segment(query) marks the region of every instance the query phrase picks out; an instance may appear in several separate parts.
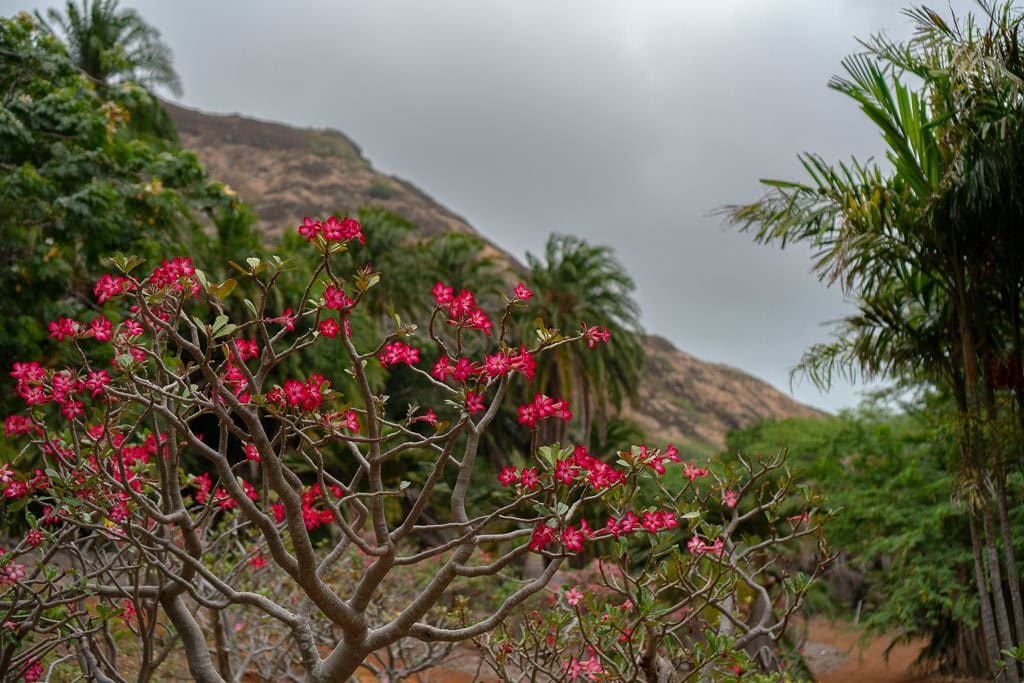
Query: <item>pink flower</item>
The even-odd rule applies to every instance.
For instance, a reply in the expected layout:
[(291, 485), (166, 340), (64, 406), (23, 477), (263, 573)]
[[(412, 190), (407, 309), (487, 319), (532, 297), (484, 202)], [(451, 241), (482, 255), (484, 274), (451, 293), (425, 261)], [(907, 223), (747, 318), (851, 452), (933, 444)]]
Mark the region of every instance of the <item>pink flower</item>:
[(37, 681), (42, 677), (44, 670), (43, 666), (40, 660), (35, 660), (24, 670), (23, 677), (25, 681), (31, 683)]
[(436, 284), (432, 290), (436, 302), (439, 306), (442, 305), (451, 303), (454, 291), (452, 287), (445, 286), (444, 283), (439, 281)]
[(26, 383), (37, 383), (43, 381), (46, 377), (46, 371), (42, 368), (38, 362), (33, 361), (28, 363), (14, 362), (10, 374), (19, 384)]
[(92, 320), (90, 324), (90, 330), (96, 340), (103, 341), (109, 341), (112, 337), (112, 333), (113, 327), (111, 322), (102, 315)]
[(687, 544), (688, 551), (694, 554), (699, 553), (703, 547), (703, 541), (699, 536), (695, 535), (690, 540)]
[(466, 289), (462, 289), (459, 294), (453, 297), (449, 303), (449, 313), (452, 319), (456, 319), (448, 322), (454, 323), (459, 319), (469, 315), (476, 306), (474, 295)]
[(537, 489), (538, 481), (538, 474), (536, 468), (523, 468), (520, 477), (520, 484), (525, 488), (531, 490)]
[(13, 584), (26, 578), (27, 574), (25, 565), (21, 564), (12, 563), (0, 568), (0, 585)]
[(285, 518), (285, 511), (283, 503), (273, 503), (271, 506), (271, 511), (274, 518), (277, 523), (281, 523)]
[(470, 313), (467, 322), (469, 327), (476, 329), (482, 329), (487, 336), (491, 336), (491, 329), (494, 327), (491, 321), (481, 309), (477, 308)]
[(585, 661), (578, 660), (574, 657), (564, 664), (564, 668), (570, 680), (575, 680), (578, 678), (585, 678), (592, 681), (599, 680), (604, 671), (600, 661), (591, 654), (591, 658)]
[(405, 343), (397, 340), (396, 342), (386, 345), (379, 355), (379, 359), (382, 367), (387, 367), (401, 363), (412, 365), (419, 361), (419, 351)]
[(611, 336), (607, 328), (600, 328), (597, 326), (590, 326), (589, 328), (585, 322), (581, 322), (582, 333), (586, 337), (589, 348), (594, 348), (597, 343), (608, 343)]
[(474, 394), (473, 392), (466, 392), (466, 409), (468, 413), (482, 412), (485, 408), (483, 401), (483, 395)]
[(267, 319), (267, 322), (281, 324), (285, 326), (286, 330), (294, 332), (296, 319), (292, 312), (292, 308), (288, 307), (282, 316), (274, 318)]
[(575, 606), (579, 604), (585, 596), (576, 586), (566, 591), (566, 602), (571, 606)]
[(91, 396), (94, 397), (103, 392), (104, 388), (110, 381), (110, 377), (106, 370), (89, 371), (86, 379), (83, 384), (84, 389), (91, 392)]
[(534, 551), (540, 551), (549, 543), (553, 540), (555, 530), (544, 523), (540, 523), (535, 529), (531, 537), (528, 549)]
[(62, 415), (68, 420), (72, 420), (77, 416), (84, 412), (83, 402), (71, 400), (65, 402), (61, 410)]
[(579, 473), (579, 469), (573, 465), (571, 460), (566, 459), (557, 461), (554, 474), (555, 478), (566, 485), (570, 485)]
[(103, 303), (112, 297), (123, 295), (126, 291), (130, 291), (132, 287), (131, 282), (125, 278), (120, 276), (114, 277), (109, 274), (103, 274), (95, 285), (93, 291), (99, 303)]
[(506, 466), (502, 470), (498, 477), (499, 482), (506, 487), (517, 482), (519, 478), (518, 470), (514, 467)]
[(256, 553), (251, 559), (250, 563), (252, 567), (256, 568), (260, 568), (266, 566), (267, 562), (266, 558), (261, 554)]
[(467, 358), (459, 358), (456, 363), (452, 371), (453, 378), (459, 381), (465, 381), (479, 374), (483, 370)]
[(198, 294), (200, 287), (198, 283), (194, 278), (195, 269), (189, 257), (176, 257), (170, 261), (164, 260), (161, 265), (154, 270), (150, 279), (150, 283), (158, 288), (171, 288), (176, 291), (184, 291), (187, 284), (193, 296)]
[(526, 287), (523, 283), (519, 283), (514, 287), (513, 294), (515, 299), (525, 301), (532, 297), (533, 294), (531, 290)]
[(804, 524), (808, 524), (810, 516), (810, 512), (805, 510), (803, 513), (793, 516), (787, 517), (787, 520), (792, 522), (797, 525)]
[(722, 498), (723, 504), (730, 508), (734, 508), (737, 503), (738, 497), (738, 493), (728, 488), (724, 491)]
[(691, 462), (684, 467), (684, 475), (688, 477), (693, 482), (696, 478), (706, 476), (710, 473), (708, 470), (701, 468), (696, 468), (693, 462)]
[(62, 318), (56, 321), (51, 321), (48, 326), (49, 332), (49, 337), (56, 338), (59, 343), (67, 337), (76, 337), (80, 332), (80, 326), (78, 322), (68, 318)]
[(254, 340), (236, 339), (235, 342), (241, 360), (244, 361), (251, 358), (255, 358), (259, 356), (259, 348), (257, 342)]
[(573, 526), (568, 526), (563, 532), (561, 536), (561, 542), (565, 545), (566, 549), (573, 551), (581, 551), (583, 546), (584, 538), (583, 534)]
[[(9, 438), (14, 435), (29, 433), (33, 428), (33, 424), (30, 418), (26, 416), (15, 415), (11, 415), (4, 419), (4, 426), (5, 436)], [(0, 477), (0, 483), (4, 480)], [(6, 464), (2, 467), (7, 468)]]
[(298, 233), (306, 237), (307, 242), (311, 241), (322, 231), (322, 226), (319, 221), (311, 220), (310, 217), (306, 216), (302, 224), (298, 228)]
[(504, 352), (500, 352), (486, 357), (483, 364), (483, 369), (488, 377), (493, 377), (506, 374), (511, 368), (511, 363), (509, 358)]
[(509, 357), (511, 369), (524, 375), (531, 382), (536, 373), (536, 363), (532, 355), (526, 351), (525, 346), (521, 346), (519, 351), (511, 353)]
[(428, 408), (425, 415), (419, 416), (413, 419), (417, 421), (422, 421), (426, 422), (432, 426), (436, 426), (438, 421), (438, 416), (431, 410), (433, 409)]
[(435, 364), (430, 374), (440, 381), (444, 381), (453, 370), (450, 363), (450, 359), (446, 356), (442, 356)]
[(358, 414), (353, 410), (348, 410), (343, 413), (343, 422), (342, 426), (350, 431), (355, 432), (359, 432)]
[(345, 294), (343, 290), (335, 288), (333, 285), (329, 285), (325, 291), (324, 295), (326, 308), (340, 310), (350, 306), (353, 304), (352, 300)]
[(261, 458), (257, 446), (254, 444), (246, 444), (244, 448), (247, 460), (254, 462), (260, 462)]

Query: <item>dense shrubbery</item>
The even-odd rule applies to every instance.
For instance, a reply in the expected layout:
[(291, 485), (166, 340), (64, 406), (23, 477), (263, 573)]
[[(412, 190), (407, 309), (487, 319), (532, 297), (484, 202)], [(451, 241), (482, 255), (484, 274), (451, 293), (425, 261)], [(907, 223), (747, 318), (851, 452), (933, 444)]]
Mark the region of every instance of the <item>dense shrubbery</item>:
[[(814, 153), (800, 156), (807, 178), (799, 181), (768, 180), (762, 200), (729, 210), (732, 220), (756, 231), (757, 240), (782, 244), (803, 240), (815, 250), (814, 270), (824, 282), (839, 284), (857, 309), (836, 323), (834, 341), (811, 347), (799, 366), (817, 383), (827, 386), (835, 375), (894, 378), (908, 386), (931, 386), (949, 397), (954, 414), (955, 456), (944, 463), (966, 517), (985, 676), (1017, 683), (1024, 675), (1020, 656), (1024, 643), (1024, 606), (1011, 504), (1024, 458), (1024, 324), (1024, 245), (1020, 228), (1024, 212), (1024, 177), (1021, 164), (1024, 136), (1024, 52), (1020, 49), (1024, 16), (1009, 1), (980, 2), (981, 16), (954, 17), (951, 22), (924, 6), (906, 11), (916, 24), (913, 39), (897, 44), (881, 34), (862, 42), (864, 52), (843, 60), (843, 74), (832, 79), (829, 87), (851, 98), (877, 128), (886, 145), (886, 165), (854, 160), (833, 165)], [(921, 603), (956, 599), (924, 593)], [(962, 602), (945, 606), (952, 613), (965, 614)], [(943, 582), (957, 568), (943, 567)]]
[[(468, 495), (474, 476), (487, 469), (479, 446), (516, 377), (533, 380), (540, 355), (572, 343), (607, 344), (608, 330), (585, 324), (573, 338), (541, 326), (530, 348), (510, 338), (516, 311), (533, 297), (527, 286), (516, 285), (496, 318), (482, 311), (471, 292), (436, 283), (422, 350), (407, 343), (418, 328), (396, 319), (392, 332), (359, 350), (356, 315), (382, 276), (366, 266), (343, 271), (336, 259), (366, 240), (358, 221), (306, 221), (299, 230), (320, 257), (293, 304), (281, 310), (272, 295), (287, 266), (278, 257), (245, 259), (243, 288), (236, 279), (213, 282), (186, 258), (174, 258), (139, 278), (140, 259), (119, 256), (92, 289), (98, 301), (117, 310), (86, 321), (63, 317), (50, 323), (51, 336), (72, 348), (76, 362), (59, 370), (19, 361), (11, 372), (27, 411), (5, 420), (6, 434), (24, 444), (14, 465), (2, 468), (8, 519), (24, 513), (29, 529), (3, 553), (0, 599), (10, 637), (0, 649), (0, 664), (31, 679), (45, 668), (64, 670), (72, 659), (87, 678), (110, 676), (120, 669), (113, 631), (127, 629), (136, 652), (138, 680), (147, 680), (179, 639), (193, 677), (206, 682), (237, 678), (256, 668), (268, 680), (294, 667), (312, 681), (348, 678), (377, 652), (398, 647), (406, 670), (434, 662), (436, 643), (479, 638), (501, 626), (520, 604), (546, 587), (566, 558), (608, 540), (618, 573), (591, 597), (586, 615), (574, 597), (552, 650), (558, 675), (616, 679), (658, 676), (664, 670), (698, 673), (735, 666), (776, 667), (775, 647), (814, 576), (829, 559), (808, 496), (791, 520), (779, 516), (790, 490), (778, 459), (713, 472), (682, 460), (675, 449), (634, 448), (613, 462), (591, 456), (583, 446), (563, 449), (537, 441), (541, 424), (573, 417), (565, 400), (540, 394), (518, 408), (518, 422), (535, 436), (524, 462), (504, 467), (496, 478), (507, 492), (478, 505)], [(482, 615), (457, 602), (466, 582), (511, 571), (530, 552), (542, 554), (546, 565)], [(388, 396), (372, 390), (366, 368), (376, 366), (428, 382), (439, 399), (428, 405), (409, 405), (392, 419)], [(275, 372), (312, 346), (329, 346), (350, 380), (343, 393), (315, 367), (275, 382)], [(810, 574), (766, 573), (780, 547), (803, 536), (818, 541)], [(655, 498), (640, 497), (639, 480), (659, 477), (674, 467), (689, 486), (659, 487)], [(519, 653), (529, 632), (506, 631), (501, 652)], [(634, 605), (636, 611), (609, 625), (609, 601)], [(578, 516), (587, 502), (603, 504), (604, 525)], [(409, 570), (431, 578), (393, 596)], [(246, 291), (242, 317), (230, 316), (224, 303)], [(94, 363), (89, 345), (112, 344), (112, 352)], [(423, 465), (395, 473), (393, 464), (411, 459)], [(754, 519), (766, 533), (747, 535)]]
[[(925, 663), (945, 672), (982, 672), (985, 666), (973, 577), (971, 539), (962, 503), (956, 501), (956, 481), (949, 468), (957, 457), (952, 410), (934, 397), (923, 403), (904, 405), (900, 414), (866, 406), (861, 411), (823, 420), (793, 419), (776, 423), (764, 423), (730, 435), (728, 442), (730, 452), (773, 452), (785, 444), (795, 474), (829, 492), (829, 504), (840, 511), (829, 525), (829, 538), (840, 558), (833, 573), (823, 584), (833, 586), (832, 603), (816, 601), (818, 607), (837, 609), (850, 616), (857, 614), (871, 632), (900, 639), (925, 638), (928, 644), (922, 654)], [(1015, 503), (1009, 512), (1015, 540), (1024, 537), (1024, 506)], [(1011, 501), (1021, 500), (1021, 480), (1016, 476), (1010, 478)]]

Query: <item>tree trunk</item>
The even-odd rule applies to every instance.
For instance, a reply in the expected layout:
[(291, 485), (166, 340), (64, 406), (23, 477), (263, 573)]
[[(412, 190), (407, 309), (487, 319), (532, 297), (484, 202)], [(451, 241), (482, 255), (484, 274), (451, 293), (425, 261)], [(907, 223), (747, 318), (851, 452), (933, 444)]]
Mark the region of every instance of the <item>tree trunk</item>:
[(1024, 604), (1022, 600), (1019, 571), (1015, 559), (1012, 528), (1008, 515), (1008, 507), (1005, 472), (997, 472), (997, 501), (999, 520), (1007, 572), (1007, 580), (1013, 613), (1014, 629), (1012, 633), (1016, 644), (1024, 644)]
[(974, 561), (974, 571), (981, 612), (981, 623), (990, 675), (996, 683), (1005, 683), (1006, 679), (1001, 671), (999, 649), (991, 601), (987, 586), (981, 542), (976, 517), (976, 512), (970, 508), (968, 512)]
[(201, 628), (187, 608), (183, 599), (180, 594), (164, 596), (161, 600), (161, 604), (168, 617), (181, 637), (187, 660), (190, 673), (195, 681), (199, 683), (225, 683), (215, 666)]
[[(991, 511), (988, 505), (982, 510), (982, 516), (989, 573), (991, 584), (999, 646), (1004, 650), (1013, 648), (1013, 641), (1007, 608), (1003, 592), (1003, 586), (1000, 563), (996, 543), (994, 524)], [(1002, 664), (1005, 668), (1006, 680), (1010, 683), (1020, 683), (1020, 678), (1017, 666), (1012, 656), (1007, 656), (1002, 659)]]

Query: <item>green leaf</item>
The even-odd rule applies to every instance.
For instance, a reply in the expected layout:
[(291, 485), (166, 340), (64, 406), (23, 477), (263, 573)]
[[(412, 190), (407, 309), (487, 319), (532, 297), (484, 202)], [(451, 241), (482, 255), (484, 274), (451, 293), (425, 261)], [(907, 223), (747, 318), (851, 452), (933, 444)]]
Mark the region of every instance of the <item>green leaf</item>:
[(230, 278), (219, 284), (214, 284), (209, 287), (209, 293), (222, 299), (227, 298), (233, 292), (237, 285), (237, 280)]
[(230, 323), (221, 328), (213, 334), (213, 337), (216, 338), (231, 334), (237, 329), (237, 325)]

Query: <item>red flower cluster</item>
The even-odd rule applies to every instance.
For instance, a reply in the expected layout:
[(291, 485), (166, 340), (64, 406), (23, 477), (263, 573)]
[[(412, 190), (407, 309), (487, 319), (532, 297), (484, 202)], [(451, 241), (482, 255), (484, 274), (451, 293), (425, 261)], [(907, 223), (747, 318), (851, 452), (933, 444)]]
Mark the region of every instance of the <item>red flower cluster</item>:
[(324, 295), (326, 307), (333, 310), (343, 310), (351, 308), (355, 303), (347, 296), (343, 290), (336, 288), (330, 284), (325, 291)]
[(486, 335), (490, 336), (493, 325), (489, 318), (476, 304), (473, 293), (465, 289), (461, 290), (459, 294), (455, 296), (453, 288), (447, 286), (442, 282), (437, 282), (432, 291), (438, 306), (447, 306), (449, 315), (448, 324), (461, 328), (482, 329)]
[[(331, 524), (335, 519), (334, 511), (328, 508), (318, 509), (314, 507), (323, 494), (319, 484), (314, 484), (301, 493), (303, 522), (307, 529), (311, 530), (322, 524)], [(341, 497), (343, 491), (337, 487), (333, 487), (332, 492), (335, 497)]]
[(639, 447), (638, 461), (654, 470), (659, 476), (665, 474), (666, 469), (663, 463), (666, 459), (672, 462), (680, 462), (678, 455), (678, 450), (670, 443), (663, 454), (657, 449), (649, 449), (645, 444)]
[(240, 358), (243, 362), (249, 359), (257, 358), (260, 352), (259, 347), (255, 339), (251, 340), (247, 340), (239, 338), (234, 340)]
[(312, 241), (321, 234), (326, 241), (347, 241), (355, 238), (362, 244), (367, 243), (361, 229), (361, 225), (354, 219), (347, 217), (339, 221), (336, 217), (332, 216), (325, 221), (312, 220), (307, 216), (298, 228), (299, 234), (306, 237), (307, 242)]
[(35, 428), (30, 417), (18, 415), (11, 415), (4, 419), (4, 427), (5, 437), (9, 438), (14, 435), (25, 434), (30, 433)]
[(536, 394), (532, 403), (518, 407), (518, 422), (533, 429), (538, 421), (548, 417), (555, 417), (567, 422), (571, 419), (572, 415), (567, 402), (561, 399), (556, 400), (542, 394)]
[[(111, 379), (105, 370), (89, 372), (85, 379), (74, 376), (69, 369), (54, 372), (51, 377), (37, 362), (21, 363), (15, 362), (10, 375), (16, 379), (16, 392), (29, 406), (43, 404), (53, 401), (61, 406), (61, 412), (66, 419), (70, 420), (84, 412), (84, 405), (78, 398), (78, 394), (89, 393), (93, 398), (101, 394)], [(8, 436), (13, 433), (27, 433), (27, 424), (24, 418), (5, 419), (5, 430)]]
[(35, 660), (24, 670), (23, 677), (27, 683), (31, 683), (40, 680), (44, 672), (44, 668), (40, 660)]
[(508, 466), (503, 468), (498, 477), (498, 481), (504, 486), (508, 486), (515, 483), (519, 482), (524, 489), (529, 490), (535, 490), (539, 482), (538, 472), (536, 468), (522, 468), (521, 473), (517, 468)]
[(283, 388), (278, 385), (264, 397), (268, 403), (272, 403), (282, 406), (297, 406), (306, 411), (314, 411), (322, 405), (325, 394), (330, 392), (331, 385), (330, 381), (320, 374), (314, 374), (309, 376), (305, 383), (292, 379), (286, 380)]
[(76, 337), (82, 332), (79, 323), (69, 318), (61, 318), (56, 321), (50, 321), (48, 325), (49, 333), (49, 338), (56, 338), (58, 342), (64, 341), (65, 337)]
[(404, 342), (397, 341), (393, 343), (385, 345), (383, 350), (379, 355), (379, 359), (382, 366), (386, 368), (395, 364), (403, 363), (411, 365), (419, 362), (419, 351)]
[(589, 454), (584, 446), (578, 445), (574, 450), (572, 458), (573, 463), (583, 469), (587, 474), (587, 481), (594, 491), (599, 491), (625, 482), (625, 473), (595, 458)]
[(564, 669), (570, 680), (575, 680), (579, 678), (584, 678), (593, 681), (601, 680), (605, 672), (599, 658), (592, 651), (589, 660), (582, 660), (572, 657), (565, 663)]
[(109, 274), (103, 274), (94, 286), (93, 292), (101, 304), (113, 297), (120, 296), (134, 289), (133, 283), (126, 278), (119, 276), (112, 276)]
[(172, 288), (176, 291), (183, 291), (187, 285), (190, 292), (194, 297), (201, 289), (198, 280), (194, 277), (195, 269), (189, 257), (176, 257), (170, 261), (164, 260), (161, 266), (154, 269), (149, 283), (157, 288)]

